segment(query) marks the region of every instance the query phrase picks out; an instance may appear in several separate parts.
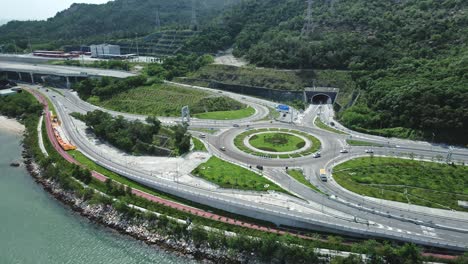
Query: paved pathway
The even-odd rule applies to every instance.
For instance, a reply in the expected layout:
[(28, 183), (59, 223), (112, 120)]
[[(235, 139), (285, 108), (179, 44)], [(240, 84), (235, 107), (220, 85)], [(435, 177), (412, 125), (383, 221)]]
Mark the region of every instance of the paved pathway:
[[(310, 237), (296, 234), (269, 227), (248, 223), (231, 218), (212, 213), (196, 208), (158, 197), (136, 189), (132, 189), (133, 194), (159, 204), (181, 211), (208, 219), (210, 219), (233, 225), (244, 227), (260, 231), (284, 235), (287, 234), (306, 239), (313, 239)], [(53, 133), (48, 102), (39, 92), (32, 90), (26, 90), (31, 93), (43, 104), (46, 115), (46, 121), (47, 135), (55, 150), (66, 160), (71, 163), (81, 166), (83, 166), (70, 155), (60, 147)], [(92, 171), (92, 176), (99, 181), (104, 182), (109, 178), (95, 171)], [(327, 240), (321, 240), (324, 242)]]

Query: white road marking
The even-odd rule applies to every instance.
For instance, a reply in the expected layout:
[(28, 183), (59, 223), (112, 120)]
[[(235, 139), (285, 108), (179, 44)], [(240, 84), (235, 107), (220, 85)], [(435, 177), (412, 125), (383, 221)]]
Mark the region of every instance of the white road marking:
[(430, 227), (424, 226), (420, 226), (424, 235), (434, 237), (438, 237), (436, 233), (435, 234), (435, 229)]

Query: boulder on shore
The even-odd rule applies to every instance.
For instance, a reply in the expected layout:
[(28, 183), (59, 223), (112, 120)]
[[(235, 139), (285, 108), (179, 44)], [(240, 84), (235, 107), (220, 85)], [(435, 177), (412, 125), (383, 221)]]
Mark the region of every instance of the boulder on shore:
[(10, 165), (12, 167), (19, 167), (20, 165), (20, 163), (18, 162), (11, 162)]

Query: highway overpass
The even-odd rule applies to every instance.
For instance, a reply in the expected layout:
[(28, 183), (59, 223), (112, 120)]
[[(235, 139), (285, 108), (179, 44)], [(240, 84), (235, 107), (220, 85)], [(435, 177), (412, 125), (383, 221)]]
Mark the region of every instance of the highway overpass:
[(34, 83), (44, 83), (46, 79), (50, 79), (54, 81), (54, 83), (63, 84), (57, 86), (63, 86), (69, 88), (73, 82), (76, 82), (91, 77), (98, 78), (108, 76), (106, 77), (125, 78), (135, 76), (133, 73), (123, 71), (91, 68), (81, 67), (63, 66), (43, 64), (27, 64), (15, 62), (0, 61), (0, 76), (6, 76), (8, 79), (36, 84)]

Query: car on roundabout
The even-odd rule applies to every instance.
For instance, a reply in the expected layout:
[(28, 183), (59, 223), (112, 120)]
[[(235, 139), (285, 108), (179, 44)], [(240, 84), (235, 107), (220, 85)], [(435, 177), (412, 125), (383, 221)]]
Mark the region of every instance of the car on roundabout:
[(313, 154), (313, 158), (320, 158), (321, 157), (321, 153), (319, 152)]
[(226, 149), (223, 145), (222, 147), (220, 147), (221, 152), (222, 151), (226, 151)]

